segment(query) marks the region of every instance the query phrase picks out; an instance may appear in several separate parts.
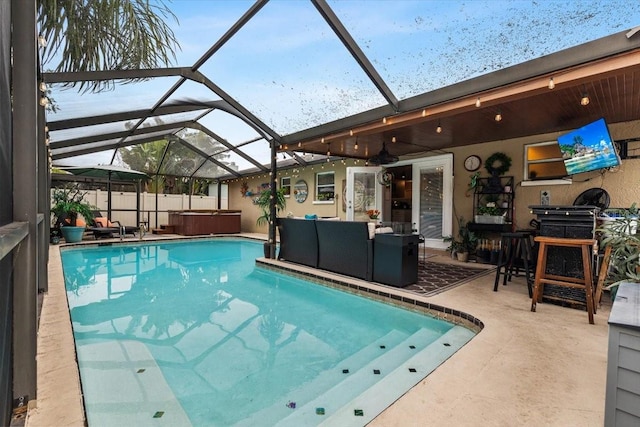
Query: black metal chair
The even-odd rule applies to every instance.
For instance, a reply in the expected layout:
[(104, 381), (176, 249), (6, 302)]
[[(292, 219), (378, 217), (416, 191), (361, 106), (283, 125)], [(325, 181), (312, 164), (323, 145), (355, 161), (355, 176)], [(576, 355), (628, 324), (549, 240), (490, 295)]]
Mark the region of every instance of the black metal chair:
[(534, 268), (535, 264), (534, 258), (532, 254), (531, 232), (527, 231), (517, 231), (519, 232), (501, 233), (501, 246), (498, 257), (494, 289), (497, 293), (500, 276), (502, 276), (503, 286), (515, 276), (519, 276), (521, 268), (523, 270), (527, 283), (529, 297), (533, 297), (533, 284), (535, 276), (535, 272)]

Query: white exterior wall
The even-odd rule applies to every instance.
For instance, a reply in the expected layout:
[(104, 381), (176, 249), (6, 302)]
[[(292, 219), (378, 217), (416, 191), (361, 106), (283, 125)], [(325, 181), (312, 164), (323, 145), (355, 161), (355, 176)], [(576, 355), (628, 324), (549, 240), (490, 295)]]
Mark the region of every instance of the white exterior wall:
[[(141, 219), (148, 221), (148, 229), (156, 228), (160, 225), (168, 223), (168, 210), (206, 209), (217, 209), (218, 204), (217, 197), (203, 196), (192, 196), (191, 207), (189, 207), (189, 196), (178, 194), (158, 194), (158, 220), (156, 224), (156, 194), (143, 192), (140, 196)], [(111, 221), (118, 221), (124, 225), (137, 225), (136, 214), (136, 192), (121, 192), (113, 191), (112, 196), (112, 210)], [(106, 216), (108, 201), (108, 192), (100, 190), (88, 190), (85, 196), (85, 201), (95, 206)], [(227, 208), (223, 205), (228, 205), (228, 198), (227, 203), (223, 203), (222, 210)]]

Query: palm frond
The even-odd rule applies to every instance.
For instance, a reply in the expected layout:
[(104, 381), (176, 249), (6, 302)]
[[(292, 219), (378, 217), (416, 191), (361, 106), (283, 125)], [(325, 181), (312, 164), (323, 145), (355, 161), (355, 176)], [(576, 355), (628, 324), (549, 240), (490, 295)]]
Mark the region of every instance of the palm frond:
[[(166, 21), (178, 20), (162, 0), (38, 0), (38, 23), (41, 35), (48, 41), (47, 46), (43, 48), (43, 68), (63, 72), (110, 70), (145, 69), (157, 68), (169, 65), (175, 60), (175, 53), (179, 46), (176, 37)], [(70, 83), (69, 86), (76, 86), (85, 91), (98, 91), (113, 88), (114, 81), (98, 81)]]

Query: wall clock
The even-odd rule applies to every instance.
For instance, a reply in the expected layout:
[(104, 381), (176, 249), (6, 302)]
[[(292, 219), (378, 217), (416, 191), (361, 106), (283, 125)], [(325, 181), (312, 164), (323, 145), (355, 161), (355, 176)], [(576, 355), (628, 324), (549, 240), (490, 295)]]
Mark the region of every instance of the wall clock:
[(481, 164), (481, 160), (479, 156), (475, 155), (471, 155), (466, 158), (464, 162), (464, 166), (467, 171), (473, 172), (478, 170)]

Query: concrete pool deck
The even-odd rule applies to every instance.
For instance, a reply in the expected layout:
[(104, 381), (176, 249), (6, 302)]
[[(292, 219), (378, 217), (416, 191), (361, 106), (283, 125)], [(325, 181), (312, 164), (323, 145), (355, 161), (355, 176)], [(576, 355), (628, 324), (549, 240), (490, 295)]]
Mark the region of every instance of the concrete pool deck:
[[(549, 304), (539, 304), (536, 313), (530, 312), (530, 301), (523, 278), (517, 278), (493, 293), (493, 275), (487, 275), (432, 297), (413, 297), (469, 313), (484, 322), (485, 328), (465, 346), (371, 422), (370, 426), (424, 426), (449, 424), (459, 426), (510, 426), (514, 425), (557, 426), (603, 426), (604, 411), (609, 310), (608, 295), (603, 296), (604, 303), (595, 316), (595, 325), (588, 324), (586, 312)], [(38, 398), (36, 404), (31, 404), (25, 424), (29, 426), (85, 426), (80, 386), (58, 247), (51, 246), (49, 267), (49, 289), (44, 298), (38, 336)], [(450, 257), (439, 254), (429, 261), (451, 262)]]

